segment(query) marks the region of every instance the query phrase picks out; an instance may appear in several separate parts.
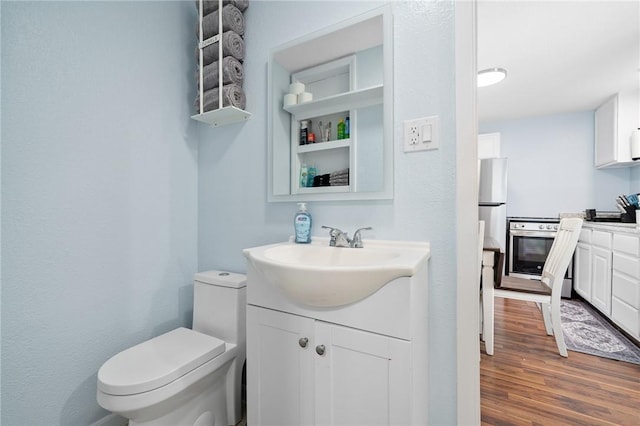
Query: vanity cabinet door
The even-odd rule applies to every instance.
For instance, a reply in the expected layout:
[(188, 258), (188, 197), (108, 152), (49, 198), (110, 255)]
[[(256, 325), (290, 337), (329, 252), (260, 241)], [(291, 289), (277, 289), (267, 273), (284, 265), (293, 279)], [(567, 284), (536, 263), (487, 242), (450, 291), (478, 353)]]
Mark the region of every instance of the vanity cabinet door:
[(313, 335), (314, 331), (314, 320), (307, 318), (248, 305), (247, 310), (247, 404), (248, 425), (271, 425), (294, 426), (314, 424), (314, 389), (313, 391), (315, 347)]
[(412, 407), (410, 342), (295, 315), (249, 305), (247, 311), (247, 402), (248, 424), (253, 425), (374, 425), (411, 424)]
[(324, 347), (315, 353), (316, 411), (316, 425), (370, 425), (411, 424), (411, 403), (410, 342), (323, 322), (316, 321), (316, 343)]

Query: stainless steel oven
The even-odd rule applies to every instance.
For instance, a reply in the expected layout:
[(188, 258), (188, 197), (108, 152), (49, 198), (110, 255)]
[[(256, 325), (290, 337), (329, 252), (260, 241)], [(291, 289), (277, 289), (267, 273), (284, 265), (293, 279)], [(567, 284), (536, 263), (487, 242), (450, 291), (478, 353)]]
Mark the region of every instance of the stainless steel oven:
[[(530, 279), (540, 279), (545, 262), (555, 237), (560, 220), (556, 218), (519, 218), (511, 217), (507, 219), (508, 233), (505, 253), (507, 261), (505, 274)], [(573, 266), (571, 261), (566, 274), (563, 286), (562, 297), (571, 298)]]

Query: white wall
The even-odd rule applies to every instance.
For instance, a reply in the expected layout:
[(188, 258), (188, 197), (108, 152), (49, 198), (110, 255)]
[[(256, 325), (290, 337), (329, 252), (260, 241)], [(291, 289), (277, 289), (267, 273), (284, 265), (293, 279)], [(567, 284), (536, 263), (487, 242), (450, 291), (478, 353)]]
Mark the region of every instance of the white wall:
[(630, 168), (623, 168), (599, 170), (594, 168), (593, 148), (594, 144), (594, 111), (584, 111), (500, 122), (480, 124), (480, 133), (501, 132), (501, 155), (509, 158), (507, 216), (557, 217), (559, 213), (577, 213), (589, 208), (607, 211), (616, 211), (615, 200), (617, 195), (630, 192)]
[[(394, 15), (394, 96), (395, 200), (371, 202), (315, 202), (308, 205), (313, 218), (313, 235), (325, 235), (319, 225), (332, 225), (352, 233), (357, 227), (371, 226), (375, 229), (364, 234), (364, 238), (430, 241), (432, 245), (429, 291), (430, 397), (430, 424), (456, 424), (456, 308), (455, 203), (454, 31), (453, 2), (395, 2), (391, 2)], [(243, 248), (285, 240), (292, 232), (296, 203), (266, 203), (267, 107), (266, 67), (269, 50), (289, 40), (375, 7), (379, 2), (335, 2), (325, 1), (291, 2), (255, 1), (246, 12), (246, 41), (248, 54), (245, 65), (247, 108), (254, 116), (247, 122), (215, 129), (200, 126), (199, 166), (199, 269), (218, 268), (241, 272), (246, 270)], [(402, 147), (403, 120), (438, 114), (441, 126), (441, 148), (437, 151), (403, 154)]]
[(87, 425), (108, 414), (96, 404), (96, 374), (101, 364), (118, 351), (180, 325), (189, 325), (192, 306), (191, 279), (197, 268), (197, 158), (196, 123), (189, 119), (193, 89), (193, 23), (196, 15), (192, 2), (1, 2), (2, 62), (2, 403), (1, 424), (8, 426), (56, 425)]

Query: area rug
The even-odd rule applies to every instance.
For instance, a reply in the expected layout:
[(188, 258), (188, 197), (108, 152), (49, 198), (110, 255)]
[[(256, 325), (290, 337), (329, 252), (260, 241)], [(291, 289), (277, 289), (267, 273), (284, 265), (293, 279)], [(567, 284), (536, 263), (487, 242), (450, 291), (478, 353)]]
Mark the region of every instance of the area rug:
[(561, 300), (561, 315), (562, 327), (566, 345), (568, 350), (636, 364), (640, 364), (640, 348), (624, 336), (587, 304), (579, 300)]

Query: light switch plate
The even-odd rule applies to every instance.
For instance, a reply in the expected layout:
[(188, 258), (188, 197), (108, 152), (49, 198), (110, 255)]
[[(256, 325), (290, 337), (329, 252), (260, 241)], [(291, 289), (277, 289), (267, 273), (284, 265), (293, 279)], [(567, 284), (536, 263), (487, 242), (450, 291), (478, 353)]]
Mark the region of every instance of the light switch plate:
[(413, 152), (438, 149), (439, 147), (439, 141), (438, 116), (433, 116), (410, 120), (404, 120), (404, 152)]

